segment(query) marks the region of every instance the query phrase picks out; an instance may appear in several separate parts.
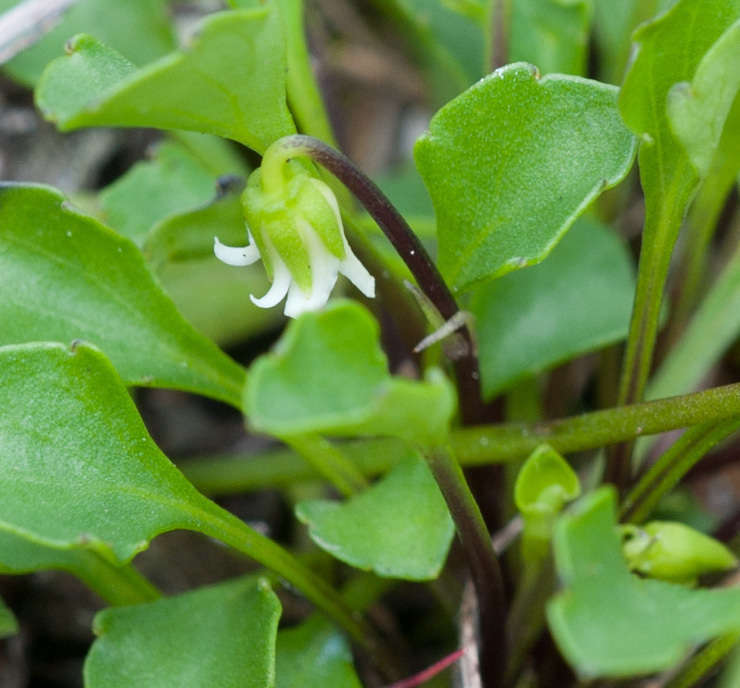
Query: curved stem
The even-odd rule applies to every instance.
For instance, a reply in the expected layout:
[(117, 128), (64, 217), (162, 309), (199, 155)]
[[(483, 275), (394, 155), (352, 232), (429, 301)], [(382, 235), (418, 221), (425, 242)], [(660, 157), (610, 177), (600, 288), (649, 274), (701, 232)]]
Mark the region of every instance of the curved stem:
[(108, 603), (114, 606), (120, 606), (152, 601), (158, 599), (161, 595), (155, 586), (130, 564), (122, 566), (116, 566), (93, 551), (82, 551), (74, 568), (68, 570), (81, 580), (92, 590)]
[(690, 688), (698, 685), (707, 674), (715, 668), (718, 663), (725, 659), (740, 640), (740, 633), (733, 633), (718, 638), (711, 642), (693, 657), (689, 661), (678, 674), (664, 688)]
[[(265, 153), (262, 166), (264, 178), (275, 178), (280, 174), (279, 169), (287, 160), (300, 156), (307, 156), (337, 177), (355, 196), (378, 224), (413, 274), (423, 292), (432, 303), (445, 321), (456, 315), (459, 310), (457, 303), (431, 258), (421, 242), (398, 211), (376, 185), (345, 156), (321, 141), (312, 137), (303, 135), (293, 135), (277, 140)], [(460, 399), (461, 412), (465, 423), (470, 424), (480, 420), (482, 416), (479, 368), (472, 335), (467, 327), (460, 331), (465, 341), (465, 352), (454, 361)]]

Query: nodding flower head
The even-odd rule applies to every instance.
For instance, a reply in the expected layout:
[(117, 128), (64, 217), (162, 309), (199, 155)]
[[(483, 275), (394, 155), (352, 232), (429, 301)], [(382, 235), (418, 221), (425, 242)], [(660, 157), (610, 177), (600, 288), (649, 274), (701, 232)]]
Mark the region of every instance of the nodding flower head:
[(221, 261), (234, 266), (248, 266), (261, 258), (272, 285), (262, 298), (249, 297), (258, 307), (268, 308), (275, 306), (287, 296), (284, 314), (295, 318), (303, 312), (320, 309), (327, 301), (340, 273), (344, 275), (366, 296), (372, 298), (376, 292), (374, 279), (353, 253), (346, 239), (336, 198), (328, 185), (313, 176), (298, 162), (292, 161), (283, 165), (282, 177), (267, 190), (262, 169), (256, 170), (250, 177), (242, 198), (249, 243), (243, 247), (228, 247), (215, 238), (214, 253)]

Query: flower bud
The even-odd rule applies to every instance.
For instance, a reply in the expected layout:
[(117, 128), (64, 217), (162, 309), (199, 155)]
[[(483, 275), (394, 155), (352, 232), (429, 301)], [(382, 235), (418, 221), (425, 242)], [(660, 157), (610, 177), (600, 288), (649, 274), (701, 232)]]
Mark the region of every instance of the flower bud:
[(305, 311), (320, 309), (326, 303), (339, 274), (343, 274), (367, 297), (374, 298), (374, 279), (355, 256), (347, 243), (336, 198), (328, 185), (313, 176), (298, 162), (285, 164), (285, 179), (275, 188), (266, 191), (260, 168), (250, 175), (242, 200), (250, 245), (243, 247), (227, 247), (215, 237), (214, 252), (219, 259), (230, 265), (249, 265), (261, 258), (272, 285), (263, 298), (250, 297), (258, 307), (268, 308), (275, 306), (287, 296), (284, 312), (287, 316), (296, 317)]
[(720, 542), (690, 527), (678, 522), (654, 521), (641, 526), (627, 525), (621, 527), (623, 538), (623, 551), (631, 570), (647, 576), (675, 582), (692, 583), (701, 575), (733, 568), (737, 563), (735, 556)]

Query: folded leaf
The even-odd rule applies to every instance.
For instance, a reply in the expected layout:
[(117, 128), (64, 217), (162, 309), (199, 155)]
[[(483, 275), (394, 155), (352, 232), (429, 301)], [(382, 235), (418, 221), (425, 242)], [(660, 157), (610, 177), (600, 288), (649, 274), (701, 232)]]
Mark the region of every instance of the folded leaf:
[(440, 268), (456, 290), (467, 289), (477, 283), (541, 261), (555, 246), (590, 201), (623, 178), (631, 166), (636, 142), (618, 117), (615, 87), (575, 77), (550, 75), (540, 78), (533, 66), (519, 62), (497, 70), (446, 105), (432, 119), (429, 132), (417, 141), (415, 152), (417, 164), (432, 197), (438, 222)]
[(88, 35), (79, 35), (69, 44), (69, 54), (52, 62), (43, 74), (36, 92), (37, 103), (44, 115), (64, 131), (87, 126), (119, 126), (193, 130), (233, 139), (261, 153), (274, 140), (296, 131), (286, 105), (285, 84), (285, 57), (282, 42), (280, 18), (274, 8), (264, 7), (259, 9), (224, 12), (209, 16), (202, 24), (201, 30), (186, 50), (173, 53), (139, 70), (122, 55)]
[(156, 688), (217, 686), (221, 688), (269, 688), (274, 685), (275, 640), (281, 608), (278, 599), (264, 579), (244, 578), (145, 604), (105, 610), (95, 617), (94, 630), (98, 637), (92, 646), (84, 665), (85, 687), (90, 688), (128, 688), (135, 685)]
[(60, 193), (48, 187), (9, 184), (0, 187), (0, 320), (0, 344), (16, 344), (31, 341), (69, 341), (83, 339), (100, 347), (111, 359), (126, 383), (131, 385), (162, 386), (191, 391), (225, 401), (239, 407), (244, 371), (185, 321), (152, 278), (138, 250), (128, 240), (118, 236), (92, 218), (71, 208)]

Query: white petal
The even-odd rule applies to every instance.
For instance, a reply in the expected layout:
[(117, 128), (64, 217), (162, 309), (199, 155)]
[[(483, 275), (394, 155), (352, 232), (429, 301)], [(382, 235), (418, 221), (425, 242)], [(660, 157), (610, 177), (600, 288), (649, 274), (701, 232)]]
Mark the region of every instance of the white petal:
[(259, 299), (250, 294), (250, 298), (255, 305), (262, 308), (270, 308), (278, 304), (286, 295), (291, 282), (291, 275), (285, 263), (278, 257), (276, 252), (272, 252), (271, 258), (274, 272), (272, 285), (266, 294)]
[(343, 237), (345, 249), (345, 258), (339, 263), (339, 272), (347, 277), (367, 298), (375, 298), (375, 280), (360, 261), (354, 254), (345, 238)]
[(218, 237), (214, 237), (214, 253), (217, 258), (228, 265), (237, 266), (245, 266), (250, 265), (259, 260), (260, 256), (259, 251), (253, 240), (248, 246), (242, 247), (231, 247), (223, 244), (219, 241)]
[(301, 228), (304, 240), (309, 253), (312, 284), (311, 291), (308, 295), (300, 289), (297, 284), (293, 284), (288, 295), (284, 313), (290, 317), (298, 317), (301, 313), (320, 309), (325, 305), (336, 282), (339, 264), (339, 260), (328, 251), (312, 227), (307, 223), (302, 223)]

